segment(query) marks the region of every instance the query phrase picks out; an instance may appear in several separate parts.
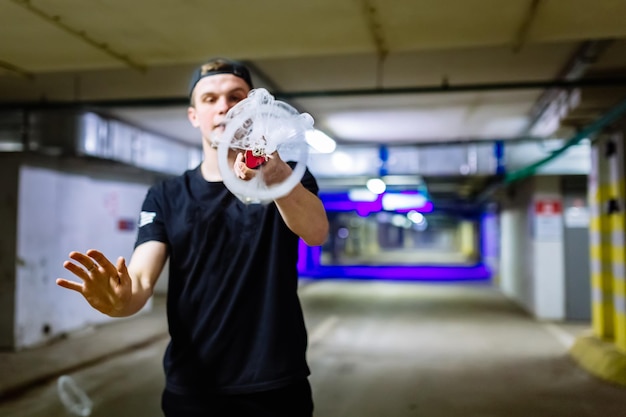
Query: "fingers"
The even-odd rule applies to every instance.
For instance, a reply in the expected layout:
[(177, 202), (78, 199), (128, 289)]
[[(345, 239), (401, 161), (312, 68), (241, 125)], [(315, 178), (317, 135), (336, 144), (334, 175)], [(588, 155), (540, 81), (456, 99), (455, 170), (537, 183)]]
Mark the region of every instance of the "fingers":
[(128, 273), (127, 268), (125, 263), (125, 259), (123, 257), (119, 257), (117, 261), (117, 267), (118, 271), (122, 274)]
[(288, 164), (282, 160), (277, 152), (275, 152), (267, 156), (269, 156), (268, 160), (265, 164), (261, 166), (261, 170), (265, 184), (269, 186), (271, 185), (278, 184), (286, 180), (290, 176), (292, 172), (292, 168)]
[(253, 169), (251, 169), (246, 166), (243, 153), (238, 153), (233, 167), (236, 176), (241, 179), (247, 181), (255, 177), (256, 173)]
[(108, 275), (118, 275), (118, 268), (112, 263), (99, 251), (92, 249), (90, 249), (85, 253), (98, 264), (106, 271)]
[(69, 253), (70, 260), (64, 262), (63, 267), (73, 273), (83, 281), (76, 282), (61, 278), (56, 278), (56, 284), (61, 287), (81, 293), (90, 305), (100, 312), (110, 315), (120, 311), (130, 298), (132, 290), (132, 283), (123, 257), (118, 258), (117, 265), (113, 265), (102, 253), (96, 250), (90, 249), (86, 253), (74, 252)]
[(118, 279), (120, 284), (124, 285), (131, 284), (131, 280), (125, 261), (124, 257), (119, 257), (117, 261)]
[(291, 175), (292, 171), (291, 167), (281, 159), (277, 151), (274, 152), (265, 156), (265, 162), (259, 166), (260, 170), (256, 169), (252, 169), (247, 166), (245, 162), (245, 155), (241, 152), (237, 153), (233, 167), (233, 171), (238, 178), (246, 181), (250, 180), (260, 173), (262, 173), (264, 181), (266, 185), (272, 185), (280, 183), (286, 180)]
[(83, 285), (76, 282), (71, 281), (61, 278), (56, 279), (56, 284), (64, 288), (68, 289), (82, 293), (84, 288)]
[(241, 179), (244, 179), (245, 177), (243, 170), (245, 167), (244, 158), (243, 153), (238, 153), (236, 156), (235, 162), (233, 167), (236, 176)]
[[(98, 263), (94, 261), (91, 257), (79, 252), (74, 251), (69, 254), (69, 258), (79, 263), (84, 266), (85, 270), (89, 273), (93, 271), (98, 268)], [(69, 262), (64, 263), (64, 267), (77, 275), (82, 278), (82, 274), (78, 273), (81, 269), (77, 267), (73, 264)]]
[[(84, 281), (86, 281), (100, 276), (115, 277), (118, 282), (118, 269), (99, 251), (91, 249), (84, 254), (74, 251), (69, 254), (70, 259), (75, 261), (85, 268), (82, 268), (74, 263), (67, 261), (63, 263), (63, 267)], [(67, 283), (72, 281), (65, 280), (62, 282)], [(84, 289), (81, 284), (79, 284), (84, 291)]]
[[(70, 259), (74, 260), (85, 268), (82, 268), (74, 263), (66, 260), (63, 264), (64, 268), (72, 273), (84, 282), (90, 280), (90, 274), (97, 271), (100, 265), (90, 257), (79, 252), (74, 251), (69, 254)], [(62, 287), (84, 294), (85, 292), (85, 288), (84, 283), (79, 283), (62, 278), (58, 278), (55, 283)]]
[[(64, 268), (83, 280), (83, 281), (89, 278), (88, 272), (86, 268), (82, 268), (75, 264), (69, 261), (65, 261), (63, 264)], [(90, 261), (89, 266), (90, 268), (94, 263), (95, 262), (91, 262)]]

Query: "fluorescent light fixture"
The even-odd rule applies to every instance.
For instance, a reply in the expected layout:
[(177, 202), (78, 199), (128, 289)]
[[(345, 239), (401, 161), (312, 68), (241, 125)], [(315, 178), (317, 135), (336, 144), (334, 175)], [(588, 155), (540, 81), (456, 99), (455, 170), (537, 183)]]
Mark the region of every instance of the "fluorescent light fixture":
[(355, 188), (357, 189), (352, 189), (348, 191), (348, 197), (351, 201), (358, 202), (373, 202), (378, 199), (378, 195), (365, 188)]
[(317, 129), (313, 129), (305, 131), (305, 139), (308, 144), (316, 151), (320, 153), (331, 153), (335, 150), (336, 146), (336, 142), (331, 138), (323, 132)]
[(349, 173), (354, 164), (353, 163), (353, 159), (351, 155), (345, 152), (338, 151), (330, 155), (332, 165), (335, 170), (340, 173)]
[(379, 195), (385, 192), (386, 188), (386, 184), (385, 183), (382, 179), (378, 178), (372, 178), (367, 181), (366, 186), (368, 190), (375, 194)]
[[(320, 197), (327, 211), (334, 211), (343, 212), (356, 211), (358, 215), (365, 217), (371, 213), (378, 213), (384, 210), (408, 213), (410, 211), (429, 212), (433, 212), (433, 204), (425, 197), (415, 193), (409, 194), (396, 194), (402, 200), (405, 195), (404, 204), (396, 204), (400, 207), (396, 210), (388, 209), (383, 209), (383, 201), (386, 201), (387, 207), (393, 207), (394, 197), (389, 200), (388, 194), (384, 193), (376, 196), (377, 198), (373, 201), (355, 201), (351, 199), (348, 192), (331, 192), (329, 193), (320, 193)], [(390, 200), (392, 204), (388, 204)]]
[(391, 193), (383, 195), (382, 204), (383, 209), (388, 211), (392, 211), (415, 208), (416, 207), (422, 207), (426, 205), (427, 199), (423, 195), (419, 194), (392, 194)]

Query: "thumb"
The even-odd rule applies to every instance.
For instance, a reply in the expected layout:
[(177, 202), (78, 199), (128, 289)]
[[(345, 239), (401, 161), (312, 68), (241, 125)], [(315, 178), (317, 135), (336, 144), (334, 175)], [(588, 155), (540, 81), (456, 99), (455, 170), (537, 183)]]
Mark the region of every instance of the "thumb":
[(122, 284), (129, 284), (131, 281), (124, 257), (119, 257), (117, 261), (118, 276)]

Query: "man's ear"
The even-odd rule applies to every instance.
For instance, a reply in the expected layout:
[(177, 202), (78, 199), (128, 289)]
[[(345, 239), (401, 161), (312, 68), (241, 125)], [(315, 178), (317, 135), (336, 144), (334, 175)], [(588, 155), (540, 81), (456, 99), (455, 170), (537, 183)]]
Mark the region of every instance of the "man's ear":
[(199, 123), (196, 110), (195, 107), (189, 106), (187, 112), (188, 118), (193, 127), (199, 127)]

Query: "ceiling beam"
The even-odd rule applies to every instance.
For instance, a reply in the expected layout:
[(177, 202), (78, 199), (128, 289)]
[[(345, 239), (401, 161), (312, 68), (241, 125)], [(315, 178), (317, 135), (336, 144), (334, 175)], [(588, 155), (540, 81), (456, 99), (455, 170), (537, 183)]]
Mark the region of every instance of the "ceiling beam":
[(448, 93), (493, 91), (562, 88), (622, 86), (626, 85), (626, 77), (617, 77), (615, 78), (598, 78), (573, 80), (521, 81), (494, 83), (456, 84), (443, 83), (442, 85), (386, 88), (362, 89), (334, 90), (300, 91), (276, 93), (276, 96), (287, 99), (294, 98), (344, 97), (410, 94)]
[(8, 62), (2, 61), (0, 59), (0, 68), (11, 72), (19, 75), (25, 78), (33, 80), (35, 75), (23, 69)]
[(61, 16), (50, 14), (32, 4), (30, 0), (10, 0), (14, 3), (22, 7), (31, 13), (46, 21), (56, 27), (102, 52), (122, 62), (128, 66), (141, 72), (146, 72), (146, 66), (134, 60), (126, 54), (117, 51), (106, 43), (97, 40), (90, 35), (84, 30), (76, 28), (62, 21)]
[[(574, 81), (581, 79), (587, 71), (590, 66), (595, 63), (606, 50), (615, 40), (610, 39), (584, 41), (577, 49), (566, 64), (561, 70), (557, 77), (557, 80)], [(558, 97), (563, 89), (551, 87), (545, 90), (532, 107), (530, 111), (530, 120), (524, 132), (528, 134), (544, 115), (550, 106)]]
[[(335, 90), (321, 90), (285, 92), (272, 92), (276, 99), (292, 99), (368, 96), (394, 95), (405, 94), (423, 94), (496, 91), (559, 88), (571, 88), (584, 87), (593, 88), (626, 86), (626, 76), (616, 78), (600, 78), (573, 80), (521, 81), (515, 82), (444, 85), (386, 88)], [(6, 110), (30, 108), (34, 109), (55, 108), (71, 108), (79, 106), (86, 107), (162, 107), (183, 105), (188, 106), (188, 99), (185, 95), (178, 97), (129, 99), (97, 100), (53, 101), (26, 101), (0, 102), (0, 110)]]
[(384, 74), (384, 63), (389, 53), (389, 49), (383, 33), (382, 24), (380, 23), (380, 19), (377, 8), (373, 5), (371, 0), (361, 0), (361, 4), (366, 18), (368, 29), (376, 49), (377, 58), (376, 81), (376, 87), (381, 88), (383, 84)]
[(528, 8), (525, 14), (522, 22), (517, 32), (513, 42), (513, 52), (517, 53), (517, 52), (521, 51), (522, 47), (526, 42), (533, 22), (536, 16), (538, 8), (540, 4), (541, 0), (531, 0)]

